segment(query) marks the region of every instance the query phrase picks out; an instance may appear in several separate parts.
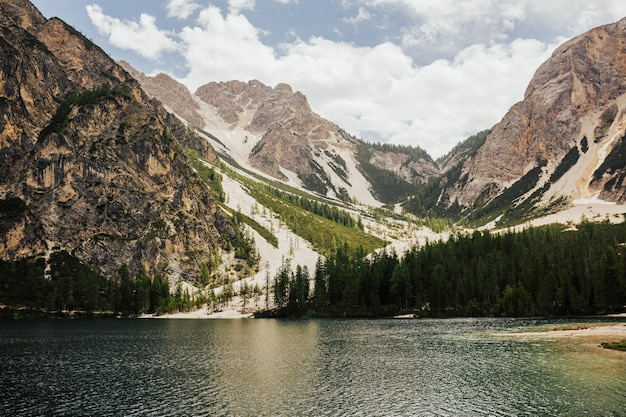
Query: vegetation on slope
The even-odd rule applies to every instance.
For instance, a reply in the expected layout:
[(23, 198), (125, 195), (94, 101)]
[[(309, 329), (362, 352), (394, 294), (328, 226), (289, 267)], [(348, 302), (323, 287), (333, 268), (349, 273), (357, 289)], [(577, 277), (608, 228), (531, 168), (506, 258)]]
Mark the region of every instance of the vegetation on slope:
[(417, 186), (408, 182), (394, 172), (379, 168), (370, 163), (371, 153), (371, 145), (367, 146), (362, 142), (358, 147), (356, 158), (359, 164), (359, 169), (371, 185), (374, 194), (378, 200), (384, 203), (395, 203), (412, 194), (416, 191)]
[(467, 218), (470, 224), (479, 225), (487, 223), (502, 215), (507, 217), (502, 219), (499, 224), (511, 224), (521, 220), (528, 212), (532, 207), (531, 203), (537, 195), (535, 194), (525, 201), (526, 204), (521, 205), (517, 201), (520, 197), (533, 189), (537, 184), (541, 175), (542, 169), (546, 162), (542, 161), (540, 164), (529, 171), (517, 181), (507, 188), (503, 190), (494, 198), (485, 204), (483, 198), (479, 198), (474, 208)]
[[(218, 202), (218, 206), (224, 211), (230, 214), (234, 228), (235, 233), (230, 239), (224, 242), (222, 246), (229, 252), (234, 249), (236, 258), (244, 260), (249, 267), (257, 265), (259, 260), (254, 244), (254, 239), (247, 235), (243, 226), (245, 224), (256, 231), (269, 243), (276, 247), (278, 246), (278, 241), (275, 235), (253, 219), (241, 213), (233, 210), (224, 204), (226, 196), (222, 184), (222, 176), (210, 163), (201, 157), (194, 150), (188, 150), (192, 165), (202, 180), (210, 187), (213, 198)], [(205, 276), (202, 281), (208, 281)]]
[(560, 179), (566, 172), (576, 164), (580, 156), (580, 153), (577, 146), (573, 146), (566, 154), (561, 161), (553, 173), (550, 178), (550, 182), (554, 183)]
[(485, 143), (487, 137), (491, 132), (490, 128), (479, 132), (458, 143), (446, 154), (437, 159), (437, 163), (441, 167), (445, 169), (451, 161), (455, 161), (462, 162), (469, 157), (473, 157), (481, 146)]
[(624, 180), (624, 161), (626, 157), (626, 134), (620, 138), (617, 143), (603, 162), (593, 175), (593, 182), (597, 182), (600, 181), (605, 173), (613, 173), (611, 174), (619, 173), (619, 175), (615, 175), (612, 179), (605, 184), (604, 189), (609, 191), (614, 187), (620, 187)]
[(210, 163), (203, 158), (195, 151), (187, 149), (187, 151), (192, 165), (200, 177), (210, 188), (212, 197), (217, 201), (223, 203), (225, 200), (225, 194), (223, 190), (221, 176), (210, 164)]
[(112, 87), (106, 83), (99, 88), (92, 90), (87, 90), (80, 94), (73, 93), (60, 102), (55, 113), (50, 122), (40, 133), (39, 138), (44, 138), (52, 133), (58, 133), (67, 126), (69, 114), (74, 106), (80, 106), (94, 103), (117, 96), (129, 97), (130, 93), (130, 88), (125, 85), (115, 85)]
[(384, 242), (380, 239), (365, 233), (359, 220), (356, 221), (346, 212), (323, 202), (305, 197), (291, 194), (243, 176), (223, 166), (231, 177), (243, 184), (251, 196), (261, 205), (272, 212), (277, 214), (280, 221), (284, 223), (296, 234), (310, 242), (318, 252), (325, 255), (330, 253), (339, 245), (349, 241), (355, 247), (363, 247), (368, 253), (379, 247), (384, 246)]
[(145, 313), (159, 314), (177, 311), (186, 311), (207, 301), (201, 297), (191, 294), (179, 287), (171, 294), (167, 279), (160, 275), (148, 276), (145, 272), (136, 277), (131, 277), (126, 266), (122, 265), (116, 275), (111, 278), (104, 277), (65, 251), (52, 253), (47, 264), (49, 271), (45, 274), (46, 262), (43, 258), (18, 260), (12, 262), (0, 261), (0, 318), (30, 318), (55, 316), (64, 317), (69, 315), (90, 317), (96, 315), (137, 315)]
[[(455, 184), (460, 187), (464, 187), (467, 177), (462, 175), (463, 162), (468, 158), (474, 156), (478, 150), (485, 142), (491, 130), (485, 130), (470, 137), (456, 146), (447, 154), (437, 160), (438, 164), (443, 167), (444, 173), (440, 176), (418, 186), (416, 192), (405, 202), (404, 206), (407, 211), (417, 216), (452, 220), (457, 223), (472, 226), (477, 226), (485, 224), (499, 217), (498, 226), (504, 226), (518, 224), (530, 218), (540, 214), (535, 206), (550, 184), (556, 181), (576, 163), (579, 157), (578, 147), (573, 147), (565, 156), (547, 183), (523, 200), (521, 198), (536, 187), (546, 161), (539, 161), (536, 167), (531, 170), (509, 187), (497, 193), (496, 197), (489, 199), (494, 189), (486, 188), (483, 195), (478, 198), (473, 207), (465, 208), (460, 206), (456, 200), (451, 201), (449, 195), (444, 191), (449, 187)], [(551, 206), (542, 208), (542, 213), (550, 210), (562, 202), (558, 200), (553, 202)]]
[[(384, 245), (382, 240), (365, 233), (360, 218), (356, 219), (348, 212), (323, 200), (287, 186), (283, 184), (257, 177), (251, 179), (222, 164), (218, 167), (229, 176), (241, 183), (252, 197), (260, 204), (277, 215), (280, 221), (284, 223), (296, 234), (311, 242), (314, 247), (323, 254), (329, 253), (338, 245), (349, 240), (356, 246), (361, 246), (371, 251)], [(220, 174), (204, 160), (196, 154), (191, 154), (194, 166), (201, 176), (213, 190), (217, 190), (223, 202), (225, 197), (221, 184)], [(278, 241), (272, 230), (268, 230), (252, 219), (221, 204), (220, 206), (226, 211), (237, 215), (241, 222), (245, 223), (254, 229), (271, 244), (277, 247)]]
[(416, 161), (422, 159), (431, 162), (433, 162), (432, 158), (425, 150), (418, 146), (413, 146), (401, 145), (386, 143), (370, 143), (369, 145), (372, 149), (377, 150), (384, 152), (395, 153), (406, 155), (409, 157), (409, 161)]
[(443, 192), (447, 187), (458, 182), (462, 182), (461, 177), (463, 162), (466, 158), (474, 156), (480, 146), (485, 142), (490, 130), (484, 130), (468, 138), (464, 141), (458, 144), (447, 154), (438, 159), (437, 163), (444, 169), (444, 173), (439, 177), (433, 178), (423, 184), (417, 185), (416, 190), (405, 203), (404, 206), (407, 211), (420, 217), (443, 218), (459, 221), (461, 218), (461, 208), (457, 201), (450, 201)]
[(470, 235), (456, 235), (446, 242), (430, 243), (421, 248), (415, 247), (402, 258), (393, 253), (379, 253), (367, 259), (362, 252), (350, 256), (351, 250), (346, 245), (339, 247), (325, 260), (320, 260), (314, 273), (315, 289), (313, 293), (291, 295), (291, 291), (296, 291), (296, 275), (292, 272), (286, 286), (277, 288), (279, 277), (275, 279), (274, 291), (285, 300), (272, 314), (281, 315), (352, 316), (387, 315), (405, 312), (431, 316), (498, 316), (577, 315), (624, 311), (626, 303), (626, 252), (623, 245), (626, 240), (626, 224), (592, 223), (584, 222), (575, 231), (565, 230), (564, 226), (554, 225), (529, 229), (519, 233), (509, 232), (493, 235), (488, 232), (476, 232)]

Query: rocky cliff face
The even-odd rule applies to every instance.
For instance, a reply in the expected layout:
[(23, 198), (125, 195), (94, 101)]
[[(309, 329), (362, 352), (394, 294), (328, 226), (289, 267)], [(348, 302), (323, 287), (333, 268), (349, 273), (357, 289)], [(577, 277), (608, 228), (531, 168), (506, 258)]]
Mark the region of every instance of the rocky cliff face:
[(326, 142), (333, 139), (337, 142), (345, 142), (335, 126), (312, 111), (305, 97), (299, 92), (294, 93), (287, 84), (279, 84), (274, 89), (256, 81), (245, 82), (231, 81), (230, 82), (210, 83), (199, 88), (195, 94), (203, 101), (216, 108), (217, 113), (228, 123), (247, 130), (259, 140), (249, 156), (249, 160), (252, 166), (279, 179), (288, 180), (281, 168), (303, 175), (316, 174), (316, 168), (312, 153), (318, 148), (325, 149)]
[(119, 61), (118, 64), (140, 83), (144, 90), (151, 98), (155, 98), (165, 105), (170, 111), (178, 115), (187, 122), (195, 126), (201, 126), (204, 124), (202, 118), (198, 113), (199, 107), (198, 103), (194, 100), (186, 87), (172, 78), (162, 73), (153, 77), (147, 76), (133, 68), (130, 64), (124, 61)]
[(615, 23), (594, 29), (561, 45), (536, 72), (527, 89), (523, 100), (512, 107), (500, 123), (495, 126), (476, 154), (465, 161), (458, 181), (446, 191), (449, 202), (457, 199), (462, 206), (469, 207), (486, 203), (508, 190), (511, 205), (516, 205), (534, 196), (534, 205), (547, 205), (559, 199), (569, 201), (576, 198), (597, 196), (612, 201), (625, 201), (621, 181), (614, 181), (615, 175), (623, 170), (624, 162), (596, 173), (605, 159), (618, 144), (618, 138), (624, 135), (624, 95), (626, 88), (626, 19)]
[(222, 233), (230, 233), (229, 227), (210, 197), (210, 193), (188, 165), (182, 142), (199, 145), (210, 157), (210, 149), (188, 134), (184, 126), (147, 97), (137, 83), (99, 48), (59, 19), (46, 20), (27, 0), (0, 1), (0, 112), (0, 258), (5, 260), (44, 255), (56, 250), (67, 250), (84, 262), (106, 274), (112, 274), (125, 262), (135, 274), (143, 268), (151, 272), (165, 272), (171, 277), (191, 277), (199, 271), (201, 262), (214, 252)]

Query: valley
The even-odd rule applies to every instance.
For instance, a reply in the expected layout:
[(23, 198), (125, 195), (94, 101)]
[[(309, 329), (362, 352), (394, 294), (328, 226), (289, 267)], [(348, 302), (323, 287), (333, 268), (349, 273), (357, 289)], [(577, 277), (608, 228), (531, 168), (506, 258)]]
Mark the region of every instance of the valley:
[[(421, 147), (365, 142), (314, 112), (304, 94), (281, 82), (271, 87), (257, 80), (210, 81), (192, 92), (168, 74), (145, 75), (124, 61), (114, 62), (103, 50), (58, 18), (45, 19), (27, 0), (2, 1), (3, 51), (10, 57), (3, 72), (0, 189), (0, 266), (8, 278), (0, 302), (12, 307), (24, 294), (14, 286), (23, 274), (36, 289), (26, 304), (68, 315), (74, 310), (155, 316), (166, 313), (202, 317), (266, 315), (375, 316), (418, 311), (426, 315), (563, 314), (563, 308), (550, 309), (541, 296), (551, 297), (553, 306), (571, 302), (576, 313), (611, 312), (625, 307), (603, 298), (612, 287), (620, 297), (626, 295), (625, 274), (611, 275), (626, 264), (621, 224), (626, 212), (626, 169), (623, 156), (626, 134), (626, 85), (623, 81), (626, 31), (626, 19), (600, 27), (565, 42), (537, 70), (524, 95), (496, 125), (467, 138), (436, 161)], [(512, 232), (547, 250), (550, 238), (566, 245), (587, 245), (584, 250), (600, 258), (592, 266), (568, 265), (571, 274), (557, 275), (547, 294), (518, 267), (495, 265), (493, 259), (504, 254), (475, 247), (476, 258), (464, 264), (459, 255), (480, 240), (521, 250), (517, 262), (536, 262), (526, 241), (511, 246)], [(580, 227), (598, 239), (583, 243), (568, 235)], [(550, 277), (547, 252), (540, 274)], [(526, 304), (505, 303), (508, 296)], [(424, 260), (431, 249), (435, 259)]]

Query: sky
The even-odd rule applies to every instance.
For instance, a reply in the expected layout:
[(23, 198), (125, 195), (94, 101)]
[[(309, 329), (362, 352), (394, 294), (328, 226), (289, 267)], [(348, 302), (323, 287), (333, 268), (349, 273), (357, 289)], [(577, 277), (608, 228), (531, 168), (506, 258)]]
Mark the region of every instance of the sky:
[(212, 81), (258, 80), (269, 86), (286, 83), (306, 95), (313, 110), (352, 134), (367, 141), (419, 146), (435, 158), (444, 154), (460, 141), (499, 122), (513, 104), (523, 99), (524, 92), (535, 71), (562, 42), (597, 26), (617, 21), (626, 15), (626, 1), (620, 0), (209, 0), (31, 0), (46, 17), (60, 17), (100, 46), (114, 59), (126, 61), (149, 76), (163, 71), (183, 83), (193, 92), (200, 86)]

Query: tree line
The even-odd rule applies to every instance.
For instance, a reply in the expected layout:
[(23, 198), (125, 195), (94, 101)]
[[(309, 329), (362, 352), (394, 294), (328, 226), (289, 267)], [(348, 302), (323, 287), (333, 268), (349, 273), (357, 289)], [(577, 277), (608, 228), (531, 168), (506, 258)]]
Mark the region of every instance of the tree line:
[(348, 227), (357, 227), (362, 230), (363, 226), (361, 219), (355, 220), (350, 213), (333, 205), (331, 205), (312, 199), (297, 195), (277, 189), (277, 188), (268, 185), (263, 187), (263, 190), (268, 194), (276, 197), (291, 204), (295, 205), (307, 211)]
[(109, 278), (96, 272), (65, 251), (52, 253), (47, 263), (43, 258), (18, 260), (10, 262), (0, 260), (0, 305), (4, 305), (3, 318), (64, 316), (74, 311), (86, 316), (101, 315), (118, 316), (139, 315), (145, 313), (161, 314), (178, 311), (188, 311), (206, 303), (206, 298), (192, 294), (178, 285), (172, 295), (167, 279), (158, 273), (153, 276), (144, 273), (132, 278), (126, 265), (122, 265), (114, 276)]
[[(583, 222), (575, 230), (561, 225), (552, 225), (515, 232), (492, 233), (485, 231), (453, 235), (446, 241), (431, 242), (421, 247), (414, 247), (402, 256), (384, 251), (368, 255), (361, 247), (352, 248), (346, 243), (340, 245), (326, 258), (319, 258), (312, 277), (306, 268), (297, 265), (294, 270), (287, 261), (273, 279), (273, 283), (267, 290), (273, 292), (274, 308), (258, 315), (263, 316), (372, 317), (408, 313), (426, 316), (512, 316), (596, 314), (625, 311), (626, 300), (626, 223), (619, 224)], [(116, 315), (160, 314), (197, 308), (209, 302), (206, 296), (190, 293), (178, 285), (172, 294), (166, 278), (158, 274), (150, 276), (144, 272), (132, 278), (124, 264), (111, 279), (100, 275), (68, 253), (61, 251), (52, 254), (47, 262), (43, 259), (24, 259), (12, 262), (0, 261), (0, 305), (5, 306), (2, 317), (63, 315), (70, 311), (78, 311), (88, 316), (98, 312)]]
[(313, 292), (290, 294), (296, 290), (296, 273), (292, 272), (285, 286), (285, 271), (280, 271), (274, 281), (274, 294), (279, 300), (272, 314), (281, 316), (386, 316), (404, 312), (427, 316), (514, 316), (595, 314), (623, 311), (626, 305), (626, 224), (617, 224), (584, 222), (573, 231), (561, 225), (553, 225), (516, 232), (493, 234), (486, 231), (454, 235), (448, 241), (431, 242), (420, 248), (415, 247), (402, 256), (384, 251), (367, 256), (363, 251), (353, 251), (347, 244), (339, 247), (328, 258), (319, 260), (313, 278)]

